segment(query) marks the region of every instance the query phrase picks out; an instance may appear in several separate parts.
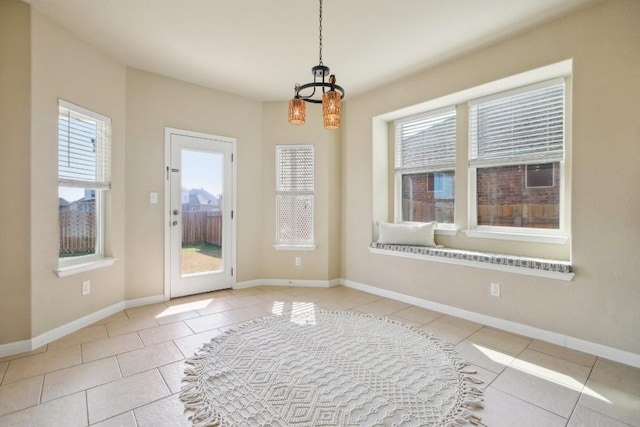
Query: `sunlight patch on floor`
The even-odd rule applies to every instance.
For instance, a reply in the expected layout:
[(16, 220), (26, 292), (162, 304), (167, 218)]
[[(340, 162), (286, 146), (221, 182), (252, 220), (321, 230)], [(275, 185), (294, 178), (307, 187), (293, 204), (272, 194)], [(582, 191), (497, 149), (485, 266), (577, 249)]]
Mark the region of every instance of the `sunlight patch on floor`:
[(160, 318), (173, 315), (205, 308), (214, 300), (210, 299), (206, 299), (187, 303), (179, 304), (169, 307), (157, 315), (156, 314), (156, 318)]
[(282, 301), (274, 301), (273, 303), (272, 310), (272, 314), (279, 316), (281, 316), (283, 315), (284, 307), (284, 302)]
[(316, 311), (315, 304), (310, 302), (294, 302), (274, 301), (272, 306), (271, 313), (275, 315), (281, 316), (285, 314), (285, 308), (291, 307), (290, 321), (296, 323), (301, 324), (316, 324), (315, 311)]
[(510, 355), (481, 346), (477, 344), (473, 344), (473, 348), (474, 347), (488, 358), (493, 361), (502, 365), (507, 366), (511, 363), (514, 357)]
[(493, 361), (528, 374), (562, 386), (578, 392), (581, 392), (608, 403), (612, 403), (611, 401), (573, 378), (567, 375), (520, 359), (516, 359), (512, 361), (513, 357), (495, 350), (493, 350), (477, 344), (473, 344), (474, 347), (488, 358)]
[(293, 302), (292, 310), (291, 315), (291, 322), (301, 324), (309, 324), (316, 325), (315, 311), (315, 307), (314, 303), (306, 302)]

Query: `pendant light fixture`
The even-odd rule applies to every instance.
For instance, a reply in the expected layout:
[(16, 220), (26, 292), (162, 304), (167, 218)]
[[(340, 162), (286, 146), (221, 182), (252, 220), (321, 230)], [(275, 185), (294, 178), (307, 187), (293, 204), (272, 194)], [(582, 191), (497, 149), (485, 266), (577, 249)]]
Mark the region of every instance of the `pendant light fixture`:
[[(341, 109), (341, 101), (344, 96), (344, 89), (336, 84), (336, 80), (335, 75), (330, 75), (330, 68), (322, 64), (322, 22), (323, 0), (319, 0), (319, 64), (311, 68), (314, 78), (313, 82), (300, 85), (296, 84), (294, 88), (294, 98), (289, 101), (288, 119), (290, 124), (298, 125), (305, 123), (306, 115), (306, 103), (322, 103), (323, 111), (324, 127), (327, 129), (338, 129), (340, 125)], [(312, 91), (306, 94), (300, 93), (308, 90)]]

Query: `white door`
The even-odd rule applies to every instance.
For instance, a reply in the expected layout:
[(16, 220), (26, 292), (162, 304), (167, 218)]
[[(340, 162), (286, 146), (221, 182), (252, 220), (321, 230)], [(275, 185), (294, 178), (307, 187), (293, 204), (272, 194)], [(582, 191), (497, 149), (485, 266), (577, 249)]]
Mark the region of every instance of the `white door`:
[(165, 196), (166, 218), (166, 237), (165, 258), (168, 269), (165, 273), (165, 294), (171, 298), (229, 288), (234, 284), (235, 245), (233, 220), (234, 208), (233, 156), (236, 140), (216, 136), (173, 129), (166, 129), (165, 141), (167, 157)]

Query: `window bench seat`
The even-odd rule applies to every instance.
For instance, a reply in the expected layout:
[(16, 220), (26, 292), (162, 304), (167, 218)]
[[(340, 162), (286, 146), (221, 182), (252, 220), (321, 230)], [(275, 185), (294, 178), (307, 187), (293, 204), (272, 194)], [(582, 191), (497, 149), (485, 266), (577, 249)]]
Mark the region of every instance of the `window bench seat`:
[(567, 281), (571, 281), (575, 275), (572, 271), (570, 262), (557, 260), (503, 254), (477, 251), (447, 248), (440, 246), (434, 247), (416, 246), (392, 244), (380, 244), (374, 242), (369, 245), (369, 252), (383, 255), (387, 255), (469, 266), (479, 268), (489, 269), (550, 278)]

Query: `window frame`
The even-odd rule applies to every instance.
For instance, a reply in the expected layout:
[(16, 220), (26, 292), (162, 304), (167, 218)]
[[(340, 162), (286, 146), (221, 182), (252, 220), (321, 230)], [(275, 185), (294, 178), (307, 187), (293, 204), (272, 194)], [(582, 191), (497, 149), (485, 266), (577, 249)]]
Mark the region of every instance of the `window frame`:
[[(278, 144), (275, 148), (275, 244), (272, 246), (277, 250), (293, 250), (312, 251), (316, 249), (315, 240), (315, 146), (312, 144)], [(311, 200), (311, 213), (310, 238), (307, 240), (292, 240), (290, 241), (280, 240), (280, 234), (281, 227), (278, 197), (282, 195), (299, 196), (310, 196)], [(283, 190), (279, 188), (280, 176), (280, 164), (281, 158), (280, 153), (284, 150), (302, 150), (305, 149), (311, 149), (311, 168), (313, 179), (313, 185), (311, 190)]]
[[(539, 257), (550, 256), (568, 261), (571, 257), (568, 243), (571, 238), (572, 226), (572, 192), (573, 182), (571, 174), (573, 137), (572, 126), (572, 85), (574, 69), (573, 59), (569, 58), (505, 76), (498, 76), (471, 86), (433, 96), (417, 103), (405, 105), (392, 110), (384, 111), (371, 118), (372, 180), (372, 216), (371, 239), (375, 242), (377, 238), (376, 221), (388, 221), (396, 219), (395, 200), (393, 145), (393, 130), (394, 121), (405, 117), (448, 106), (455, 105), (459, 116), (457, 136), (457, 143), (458, 157), (455, 171), (460, 174), (456, 180), (457, 206), (455, 212), (456, 228), (450, 231), (436, 230), (436, 234), (448, 236), (441, 243), (453, 248), (520, 254)], [(565, 160), (563, 173), (565, 189), (564, 199), (565, 211), (561, 220), (565, 226), (565, 234), (559, 236), (515, 235), (507, 233), (481, 232), (469, 229), (469, 219), (470, 215), (469, 200), (468, 154), (467, 103), (471, 100), (556, 78), (565, 79)]]
[[(403, 192), (402, 184), (404, 175), (423, 174), (431, 174), (434, 181), (436, 174), (444, 175), (444, 172), (453, 171), (455, 180), (456, 173), (457, 153), (457, 129), (458, 117), (456, 105), (450, 105), (398, 118), (393, 123), (393, 140), (391, 152), (393, 153), (393, 157), (390, 163), (393, 167), (393, 174), (394, 223), (418, 224), (424, 223), (420, 221), (407, 221), (403, 220), (402, 198)], [(404, 170), (399, 170), (397, 158), (398, 146), (400, 137), (398, 127), (406, 123), (415, 122), (419, 120), (442, 115), (450, 114), (452, 112), (455, 119), (454, 124), (454, 132), (456, 135), (454, 146), (456, 153), (451, 164), (437, 164), (414, 168), (404, 168)], [(434, 230), (438, 234), (456, 234), (455, 213), (457, 207), (454, 180), (454, 189), (453, 206), (454, 204), (453, 222), (449, 223), (440, 222), (436, 221), (436, 226)], [(435, 181), (431, 193), (436, 194)], [(427, 183), (427, 192), (429, 192)]]
[(107, 183), (95, 181), (95, 185), (91, 185), (91, 181), (62, 178), (58, 167), (58, 195), (61, 188), (71, 188), (94, 191), (95, 206), (96, 232), (95, 250), (92, 254), (61, 257), (58, 248), (58, 267), (56, 271), (59, 277), (62, 277), (104, 266), (112, 265), (115, 260), (106, 256), (107, 229), (106, 224), (106, 206), (111, 184), (110, 171), (111, 149), (112, 142), (111, 135), (111, 129), (112, 123), (111, 118), (59, 98), (57, 111), (58, 119), (58, 146), (56, 159), (59, 163), (61, 132), (59, 118), (64, 109), (76, 114), (87, 117), (103, 124), (105, 128), (105, 139), (101, 143), (106, 145), (102, 154), (109, 157), (100, 161), (96, 158), (96, 170), (102, 166)]
[[(525, 241), (539, 243), (564, 244), (568, 241), (566, 210), (566, 193), (567, 179), (565, 162), (567, 157), (567, 139), (568, 113), (570, 109), (568, 76), (543, 80), (508, 90), (473, 99), (466, 102), (467, 108), (473, 103), (483, 100), (494, 100), (532, 91), (560, 83), (564, 84), (563, 127), (563, 152), (562, 159), (554, 160), (546, 160), (535, 155), (521, 163), (492, 161), (491, 167), (514, 165), (520, 164), (524, 166), (531, 164), (552, 163), (559, 162), (559, 183), (554, 181), (554, 184), (559, 186), (559, 229), (478, 225), (477, 194), (477, 169), (491, 166), (474, 164), (469, 159), (468, 166), (468, 206), (469, 214), (468, 219), (469, 227), (464, 231), (467, 236), (471, 237), (495, 239)], [(472, 138), (471, 113), (467, 120), (468, 129), (467, 142), (469, 156), (471, 160), (472, 148)], [(526, 185), (526, 169), (523, 184), (524, 188)]]

